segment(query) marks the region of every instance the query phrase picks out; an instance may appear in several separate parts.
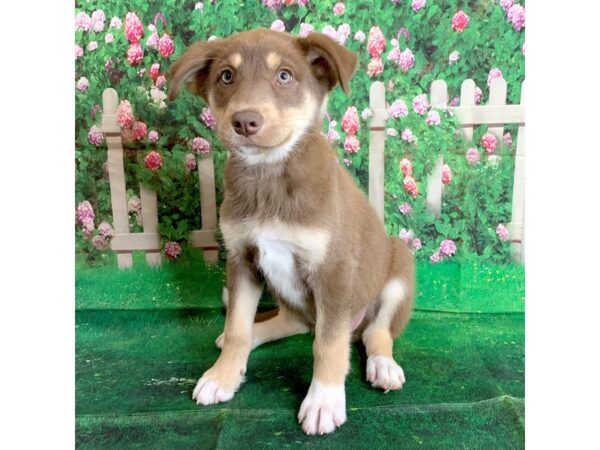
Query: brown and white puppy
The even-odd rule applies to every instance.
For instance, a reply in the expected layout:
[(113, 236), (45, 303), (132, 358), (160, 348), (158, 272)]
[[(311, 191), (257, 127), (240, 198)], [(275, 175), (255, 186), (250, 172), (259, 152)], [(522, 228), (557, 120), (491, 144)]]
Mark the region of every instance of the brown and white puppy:
[[(346, 91), (357, 61), (356, 55), (326, 36), (317, 33), (301, 38), (284, 33), (260, 29), (237, 34), (228, 38), (193, 44), (171, 68), (169, 99), (175, 99), (183, 85), (205, 99), (217, 118), (219, 137), (231, 152), (225, 170), (225, 195), (220, 211), (220, 225), (228, 252), (227, 269), (228, 305), (224, 333), (216, 341), (222, 352), (214, 365), (203, 374), (193, 392), (196, 403), (206, 405), (230, 400), (242, 382), (250, 350), (264, 342), (314, 330), (314, 365), (312, 382), (297, 416), (307, 434), (328, 433), (346, 421), (344, 381), (349, 369), (350, 342), (361, 337), (368, 356), (366, 374), (373, 386), (386, 390), (400, 389), (405, 380), (403, 370), (392, 357), (393, 340), (409, 321), (414, 293), (414, 267), (411, 252), (400, 239), (388, 237), (366, 197), (342, 166), (321, 131), (322, 114), (326, 106), (328, 93), (338, 84)], [(266, 321), (253, 323), (264, 283), (269, 286), (280, 306), (279, 311)]]

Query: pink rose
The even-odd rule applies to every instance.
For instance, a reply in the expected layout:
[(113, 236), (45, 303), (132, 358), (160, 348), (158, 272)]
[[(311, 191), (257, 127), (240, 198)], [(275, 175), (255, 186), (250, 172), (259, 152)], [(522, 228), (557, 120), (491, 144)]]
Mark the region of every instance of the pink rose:
[(399, 231), (399, 235), (398, 237), (406, 243), (408, 244), (411, 239), (412, 239), (413, 235), (413, 234), (412, 230), (407, 230), (403, 228)]
[(515, 31), (520, 31), (524, 27), (525, 21), (525, 10), (521, 5), (515, 4), (509, 8), (507, 12), (507, 17), (508, 21), (512, 24)]
[(105, 43), (109, 44), (113, 42), (114, 41), (114, 37), (112, 33), (107, 33), (105, 36)]
[(148, 134), (148, 139), (149, 143), (155, 143), (158, 141), (159, 137), (159, 133), (155, 130), (151, 130)]
[(401, 134), (402, 141), (403, 140), (409, 142), (414, 142), (415, 139), (413, 134), (411, 130), (409, 129), (404, 129)]
[(83, 56), (84, 52), (82, 47), (78, 45), (75, 45), (75, 58), (76, 60)]
[(122, 100), (119, 105), (117, 109), (117, 121), (120, 126), (125, 129), (130, 129), (133, 125), (133, 114), (131, 105), (128, 100)]
[(357, 109), (355, 106), (350, 106), (352, 107), (347, 108), (342, 120), (342, 129), (347, 133), (352, 134), (356, 134), (360, 127)]
[(167, 34), (165, 32), (158, 42), (158, 47), (159, 53), (163, 58), (167, 58), (174, 53), (174, 44), (172, 38)]
[(93, 221), (95, 217), (95, 212), (94, 214), (93, 208), (90, 202), (85, 200), (77, 205), (76, 210), (78, 220), (82, 224), (86, 221), (92, 220), (92, 230), (93, 228)]
[(403, 185), (406, 192), (407, 192), (414, 198), (415, 198), (419, 195), (418, 188), (416, 182), (412, 176), (406, 176), (403, 181)]
[(372, 111), (368, 108), (365, 108), (361, 113), (361, 117), (365, 120), (373, 116), (373, 115)]
[(479, 161), (480, 157), (479, 150), (478, 152), (477, 148), (472, 147), (467, 150), (466, 154), (466, 158), (469, 164), (473, 164)]
[(271, 24), (270, 29), (275, 31), (284, 32), (285, 30), (285, 25), (283, 21), (279, 19), (277, 19)]
[(395, 89), (395, 85), (392, 79), (388, 81), (387, 89), (390, 93), (391, 92)]
[(490, 86), (493, 79), (500, 78), (504, 77), (503, 76), (502, 73), (499, 68), (494, 68), (492, 69), (491, 69), (488, 76), (487, 85)]
[(141, 45), (138, 43), (134, 44), (131, 44), (131, 45), (127, 51), (127, 58), (128, 62), (132, 65), (136, 65), (140, 63), (143, 59), (144, 55)]
[(409, 203), (405, 202), (399, 206), (399, 210), (402, 214), (407, 215), (409, 215), (412, 211), (412, 207)]
[(334, 130), (330, 129), (329, 128), (327, 135), (328, 140), (333, 143), (334, 142), (338, 141), (341, 138), (338, 132)]
[(360, 147), (360, 145), (359, 141), (355, 135), (351, 134), (349, 134), (348, 136), (347, 134), (345, 141), (343, 145), (345, 150), (349, 153), (357, 153)]
[(329, 25), (328, 25), (323, 28), (322, 33), (334, 40), (337, 40), (338, 36), (336, 29)]
[(475, 92), (475, 103), (478, 104), (481, 102), (482, 96), (483, 95), (482, 90), (478, 87), (476, 85)]
[(420, 94), (414, 98), (412, 103), (413, 109), (417, 114), (422, 115), (426, 112), (429, 106), (426, 94)]
[(99, 235), (105, 238), (110, 238), (114, 236), (114, 230), (112, 226), (108, 223), (104, 220), (98, 227)]
[(401, 70), (404, 74), (405, 73), (414, 66), (415, 60), (414, 56), (411, 50), (407, 48), (402, 52), (400, 53), (398, 62)]
[(440, 262), (441, 258), (442, 259), (440, 254), (439, 251), (431, 255), (429, 259), (430, 259), (431, 262), (435, 263)]
[(427, 0), (413, 0), (412, 3), (412, 8), (414, 12), (417, 12), (424, 7), (425, 7), (426, 1)]
[(378, 57), (375, 57), (368, 63), (367, 72), (370, 77), (376, 76), (382, 73), (383, 71), (383, 64), (382, 59)]
[(360, 30), (356, 32), (354, 36), (354, 40), (355, 40), (362, 43), (366, 38), (365, 33), (361, 30)]
[(397, 137), (398, 135), (398, 133), (396, 129), (392, 128), (387, 128), (386, 130), (386, 134), (391, 137)]
[(141, 214), (141, 201), (138, 196), (133, 195), (128, 201), (128, 205), (127, 203), (129, 213), (140, 214)]
[(395, 119), (399, 118), (400, 117), (404, 117), (408, 115), (408, 109), (404, 101), (400, 100), (395, 100), (389, 107), (387, 111), (390, 116)]
[(94, 127), (93, 125), (88, 133), (88, 142), (93, 145), (98, 146), (102, 145), (104, 141), (104, 135), (101, 129), (94, 125)]
[(284, 3), (284, 0), (262, 0), (262, 4), (270, 9), (274, 10), (278, 10)]
[(91, 18), (92, 26), (93, 31), (97, 33), (102, 32), (104, 28), (105, 24), (105, 22), (104, 24), (106, 18), (104, 12), (101, 10), (95, 10), (92, 14)]
[(156, 80), (155, 83), (155, 84), (158, 89), (162, 89), (166, 84), (167, 80), (165, 76), (163, 75), (159, 75)]
[(338, 16), (343, 14), (345, 10), (345, 6), (344, 3), (340, 2), (339, 2), (335, 4), (333, 8), (333, 14), (334, 16)]
[(187, 169), (191, 171), (195, 170), (197, 165), (196, 161), (196, 157), (195, 155), (190, 153), (186, 155), (186, 160), (185, 165), (186, 169)]
[(370, 29), (368, 43), (368, 50), (373, 58), (379, 58), (383, 52), (385, 48), (386, 41), (384, 36), (381, 30), (378, 26), (375, 26)]
[(129, 12), (126, 14), (125, 25), (125, 35), (129, 42), (133, 44), (137, 44), (142, 36), (144, 31), (144, 25), (134, 12)]
[(209, 107), (204, 107), (200, 116), (201, 119), (207, 127), (211, 129), (215, 129), (217, 126), (217, 121)]
[(158, 49), (159, 41), (159, 37), (157, 33), (155, 32), (151, 34), (146, 41), (146, 46)]
[(161, 167), (163, 162), (162, 157), (157, 151), (151, 151), (151, 152), (147, 154), (144, 160), (144, 163), (147, 168), (153, 171), (155, 171)]
[(501, 223), (497, 225), (496, 233), (501, 240), (507, 241), (509, 237), (509, 233), (508, 230), (504, 224)]
[(514, 3), (514, 0), (500, 0), (500, 3), (502, 8), (506, 13)]
[(160, 74), (160, 64), (156, 63), (154, 63), (153, 65), (152, 63), (150, 70), (149, 69), (149, 74), (152, 80), (155, 81)]
[(109, 27), (109, 29), (112, 28), (121, 28), (122, 24), (122, 22), (120, 18), (115, 16), (116, 17), (112, 17)]
[(465, 28), (466, 29), (469, 23), (469, 16), (461, 10), (460, 10), (453, 16), (452, 21), (452, 27), (454, 31), (462, 32)]
[(492, 153), (496, 150), (497, 146), (497, 139), (495, 135), (491, 133), (488, 132), (482, 136), (481, 141), (482, 145), (488, 154)]
[(452, 172), (450, 168), (447, 164), (444, 164), (442, 168), (442, 184), (447, 185), (451, 182), (452, 178)]
[(434, 110), (430, 110), (426, 119), (426, 123), (429, 125), (439, 125), (441, 121), (440, 115), (438, 111)]
[(138, 121), (136, 121), (133, 125), (133, 133), (136, 140), (141, 140), (146, 136), (147, 132), (147, 126), (144, 122)]
[(401, 170), (402, 171), (405, 177), (412, 176), (412, 165), (411, 161), (406, 158), (402, 158), (399, 164), (400, 171)]
[(457, 248), (455, 242), (451, 240), (447, 239), (448, 240), (443, 240), (440, 244), (439, 251), (441, 256), (444, 257), (449, 257), (455, 254), (457, 250)]
[(98, 48), (98, 44), (97, 41), (90, 41), (87, 46), (87, 50), (90, 52), (95, 50)]
[(414, 238), (411, 243), (411, 248), (413, 251), (417, 251), (421, 249), (422, 248), (422, 244), (420, 239), (418, 238)]
[(452, 51), (449, 56), (449, 64), (452, 64), (457, 62), (460, 58), (460, 54), (459, 52), (455, 50), (456, 51)]
[(173, 241), (165, 243), (165, 255), (170, 259), (175, 259), (179, 257), (181, 253), (181, 247), (177, 242)]
[(88, 32), (91, 28), (92, 24), (92, 20), (88, 14), (84, 12), (80, 12), (76, 15), (75, 22), (75, 30), (77, 31), (81, 31)]
[(350, 25), (346, 23), (342, 23), (344, 24), (339, 25), (337, 31), (337, 42), (342, 45), (345, 45), (346, 41), (350, 34), (351, 30)]
[(301, 37), (305, 37), (314, 32), (314, 26), (306, 23), (301, 23), (300, 28), (299, 36)]
[(511, 147), (512, 145), (512, 137), (510, 133), (511, 132), (506, 132), (503, 136), (503, 142), (505, 146)]
[(89, 87), (89, 82), (87, 78), (86, 77), (82, 77), (77, 81), (76, 88), (81, 92), (85, 92)]
[(201, 137), (195, 137), (192, 141), (192, 149), (197, 152), (203, 154), (208, 154), (210, 151), (210, 143), (205, 139)]

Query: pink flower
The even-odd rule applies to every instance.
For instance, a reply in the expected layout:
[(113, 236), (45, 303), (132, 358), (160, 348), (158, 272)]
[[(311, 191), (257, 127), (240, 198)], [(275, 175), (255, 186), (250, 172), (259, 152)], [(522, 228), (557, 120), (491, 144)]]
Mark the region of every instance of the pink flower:
[(144, 55), (141, 45), (138, 43), (134, 44), (133, 44), (128, 48), (127, 53), (127, 58), (128, 62), (132, 65), (136, 65), (140, 63), (143, 59)]
[(414, 98), (412, 103), (413, 109), (417, 114), (422, 115), (426, 112), (429, 106), (426, 94), (420, 94)]
[(133, 125), (133, 133), (136, 140), (141, 140), (146, 136), (147, 132), (147, 126), (144, 122), (138, 121), (136, 121)]
[(159, 37), (157, 33), (155, 32), (151, 34), (146, 41), (146, 45), (153, 48), (158, 49), (159, 41)]
[(394, 82), (392, 81), (394, 80), (390, 80), (388, 81), (387, 90), (391, 92), (394, 90), (395, 86)]
[(158, 47), (159, 53), (163, 58), (167, 58), (174, 53), (174, 44), (172, 38), (167, 34), (165, 32), (158, 42)]
[(360, 127), (357, 109), (355, 106), (352, 106), (347, 108), (342, 120), (342, 129), (347, 133), (352, 134), (356, 134)]
[(478, 104), (481, 102), (482, 96), (483, 95), (482, 90), (478, 87), (476, 85), (475, 92), (475, 103)]
[(399, 60), (399, 65), (402, 72), (405, 73), (414, 66), (415, 60), (414, 56), (411, 50), (407, 48), (402, 52), (400, 53)]
[(148, 134), (148, 142), (151, 143), (155, 143), (158, 141), (159, 137), (159, 133), (155, 130), (151, 130)]
[(431, 255), (429, 259), (430, 259), (431, 262), (435, 263), (440, 262), (441, 258), (442, 259), (440, 254), (439, 251)]
[(399, 210), (402, 214), (407, 215), (409, 215), (412, 211), (412, 207), (409, 203), (405, 202), (399, 206)]
[(376, 76), (382, 73), (383, 71), (383, 64), (382, 59), (378, 57), (375, 57), (368, 63), (367, 72), (370, 77)]
[(99, 104), (95, 104), (90, 111), (90, 117), (91, 115), (92, 119), (96, 119), (95, 118), (98, 112), (100, 112), (102, 108), (101, 107)]
[(144, 25), (134, 12), (129, 12), (126, 14), (125, 25), (125, 35), (129, 42), (133, 44), (137, 44), (142, 36), (144, 31)]
[(482, 136), (481, 141), (482, 145), (488, 154), (492, 153), (496, 150), (497, 146), (497, 139), (495, 135), (491, 133), (488, 132)]
[(195, 137), (192, 141), (192, 149), (197, 152), (203, 154), (208, 154), (210, 151), (210, 143), (205, 139), (201, 137)]
[(144, 163), (147, 168), (153, 171), (155, 171), (161, 167), (163, 162), (162, 157), (159, 152), (155, 151), (151, 151), (151, 152), (147, 154), (144, 160)]
[(400, 100), (395, 100), (389, 107), (387, 111), (390, 116), (395, 119), (399, 118), (400, 117), (404, 117), (408, 115), (408, 109), (404, 101)]
[(399, 238), (408, 244), (411, 239), (412, 239), (413, 235), (413, 234), (412, 230), (407, 230), (403, 228), (399, 232)]
[(104, 221), (98, 226), (99, 235), (105, 238), (110, 238), (114, 236), (114, 229), (108, 222)]
[(339, 2), (335, 4), (333, 8), (333, 14), (334, 16), (338, 16), (343, 14), (345, 10), (345, 6), (344, 3), (340, 2)]
[(341, 45), (345, 45), (345, 43), (350, 34), (351, 30), (350, 25), (346, 23), (342, 23), (344, 24), (339, 25), (337, 31), (337, 42), (341, 44)]
[(452, 27), (454, 31), (462, 32), (465, 28), (466, 29), (469, 23), (469, 16), (461, 10), (460, 10), (453, 16), (452, 21)]
[(506, 13), (514, 3), (514, 0), (500, 0), (500, 3), (502, 8)]
[(348, 134), (350, 135), (347, 135), (343, 145), (345, 150), (349, 153), (357, 153), (360, 148), (360, 143), (356, 136), (352, 134)]
[(78, 45), (75, 45), (75, 58), (76, 60), (83, 56), (84, 52), (82, 47)]
[(329, 25), (328, 25), (323, 28), (322, 33), (334, 40), (337, 40), (338, 36), (336, 29)]
[(109, 248), (108, 241), (103, 237), (99, 235), (92, 237), (92, 245), (98, 250), (105, 250)]
[(509, 22), (511, 22), (515, 31), (520, 31), (524, 27), (525, 21), (525, 10), (521, 5), (515, 4), (509, 8), (507, 12), (507, 18)]
[(82, 92), (86, 91), (89, 87), (89, 82), (87, 78), (86, 77), (82, 77), (77, 81), (76, 88), (81, 92)]
[(478, 152), (477, 148), (472, 147), (467, 150), (466, 154), (466, 158), (469, 164), (473, 164), (479, 161), (480, 157), (479, 150)]
[(314, 26), (306, 23), (301, 23), (300, 28), (299, 36), (301, 37), (305, 37), (314, 32)]
[(412, 8), (414, 12), (417, 12), (424, 7), (425, 7), (426, 1), (427, 0), (413, 0), (412, 3)]
[(512, 145), (512, 137), (510, 133), (511, 132), (506, 132), (503, 136), (503, 142), (505, 146), (511, 147)]
[(97, 33), (103, 31), (105, 25), (104, 21), (105, 23), (106, 18), (104, 12), (101, 10), (95, 10), (92, 14), (91, 19), (93, 32), (94, 31)]
[(153, 65), (152, 63), (150, 70), (149, 69), (149, 74), (152, 80), (155, 81), (160, 74), (160, 64), (156, 63), (154, 63)]
[(373, 116), (373, 115), (372, 111), (368, 108), (365, 108), (361, 113), (361, 117), (365, 120)]
[(393, 128), (387, 128), (386, 130), (386, 134), (389, 136), (393, 137), (397, 137), (398, 135), (398, 131)]
[(98, 128), (95, 124), (94, 127), (93, 125), (88, 133), (88, 142), (93, 145), (98, 146), (102, 145), (104, 141), (104, 135), (100, 128)]
[(402, 141), (403, 140), (409, 142), (414, 142), (415, 139), (413, 134), (411, 130), (409, 129), (404, 129), (401, 134)]
[(285, 31), (285, 25), (283, 21), (279, 19), (276, 19), (271, 25), (270, 29), (273, 30), (283, 32)]
[(417, 251), (421, 249), (422, 247), (422, 243), (420, 239), (418, 238), (414, 238), (411, 243), (411, 248), (413, 251)]
[(165, 244), (165, 255), (170, 259), (175, 259), (179, 257), (181, 253), (181, 245), (174, 241), (170, 241)]
[(75, 30), (78, 31), (82, 31), (87, 32), (91, 29), (92, 23), (92, 21), (90, 17), (87, 13), (83, 12), (79, 12), (76, 16), (75, 21)]
[(459, 102), (460, 102), (460, 98), (459, 97), (455, 97), (451, 99), (449, 103), (449, 106), (452, 107), (458, 106)]
[(77, 205), (76, 210), (78, 220), (82, 224), (86, 221), (92, 220), (92, 230), (93, 228), (93, 221), (95, 217), (95, 214), (93, 210), (92, 206), (90, 202), (85, 200)]
[(158, 89), (162, 89), (166, 84), (167, 80), (165, 76), (161, 75), (159, 75), (156, 80), (155, 84)]
[(217, 126), (217, 121), (209, 107), (204, 107), (200, 116), (201, 119), (207, 127), (211, 129), (215, 129)]
[(141, 214), (141, 201), (138, 196), (133, 195), (128, 201), (128, 205), (127, 203), (129, 213), (140, 214)]
[(381, 30), (378, 26), (373, 26), (370, 30), (369, 34), (368, 45), (368, 50), (373, 58), (379, 58), (383, 52), (385, 48), (386, 43), (385, 38)]
[(196, 161), (196, 157), (194, 154), (190, 153), (186, 155), (186, 160), (185, 165), (186, 169), (190, 170), (191, 171), (195, 170), (197, 165)]
[(447, 185), (451, 182), (452, 178), (452, 172), (450, 168), (447, 164), (444, 164), (442, 168), (442, 184)]
[(262, 4), (270, 9), (275, 10), (279, 9), (283, 4), (285, 0), (262, 0)]
[(412, 165), (411, 161), (406, 158), (402, 158), (399, 164), (400, 171), (401, 170), (402, 171), (405, 177), (413, 176), (412, 175)]
[(499, 237), (501, 239), (505, 241), (508, 240), (509, 234), (508, 230), (504, 224), (501, 223), (497, 225), (496, 233)]
[(120, 126), (125, 129), (130, 129), (133, 125), (133, 114), (131, 105), (128, 100), (122, 100), (119, 105), (117, 109), (117, 121)]
[(419, 194), (418, 187), (416, 183), (416, 182), (412, 176), (406, 176), (403, 181), (403, 184), (405, 191), (409, 193), (413, 198), (416, 198)]
[(201, 12), (204, 8), (204, 4), (201, 2), (197, 2), (194, 7), (195, 10), (200, 10)]
[(340, 136), (338, 132), (334, 130), (330, 129), (329, 128), (327, 135), (328, 140), (333, 143), (339, 140), (340, 140)]
[(355, 40), (362, 43), (366, 38), (365, 33), (361, 30), (360, 30), (356, 32), (354, 36), (354, 40)]
[(429, 125), (439, 125), (441, 121), (441, 119), (438, 111), (434, 110), (430, 110), (426, 119), (426, 123)]
[(460, 54), (459, 52), (455, 50), (456, 51), (452, 51), (449, 56), (449, 64), (452, 64), (456, 62), (460, 59)]
[(448, 240), (443, 240), (440, 244), (439, 251), (441, 256), (444, 257), (449, 257), (455, 254), (457, 250), (456, 243), (452, 240), (446, 239)]
[(90, 52), (95, 50), (98, 48), (98, 44), (97, 41), (90, 41), (87, 46), (87, 50)]
[(115, 16), (114, 18), (113, 16), (110, 22), (109, 29), (112, 28), (121, 28), (122, 24), (122, 22), (120, 18)]
[(500, 78), (502, 78), (502, 73), (499, 68), (495, 68), (491, 69), (488, 76), (487, 85), (490, 86), (493, 79)]
[(114, 41), (114, 37), (112, 33), (107, 33), (104, 39), (106, 44), (112, 43)]

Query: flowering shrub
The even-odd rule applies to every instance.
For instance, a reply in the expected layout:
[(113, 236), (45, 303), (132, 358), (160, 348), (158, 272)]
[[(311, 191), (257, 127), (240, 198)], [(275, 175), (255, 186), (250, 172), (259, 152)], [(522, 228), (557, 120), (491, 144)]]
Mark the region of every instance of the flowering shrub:
[[(330, 0), (282, 0), (175, 2), (169, 0), (117, 2), (94, 0), (78, 4), (74, 17), (76, 70), (73, 85), (76, 101), (76, 202), (89, 204), (95, 216), (84, 225), (78, 218), (76, 224), (78, 248), (91, 254), (108, 246), (107, 236), (101, 235), (92, 223), (112, 223), (104, 137), (100, 127), (103, 89), (114, 86), (121, 99), (116, 119), (123, 130), (131, 231), (143, 230), (139, 205), (139, 181), (150, 186), (158, 193), (160, 235), (169, 258), (185, 251), (189, 230), (200, 228), (197, 159), (211, 153), (215, 160), (218, 203), (222, 198), (222, 175), (226, 152), (215, 136), (216, 120), (203, 100), (185, 91), (173, 104), (166, 101), (168, 67), (195, 41), (214, 39), (259, 26), (303, 36), (321, 31), (360, 55), (357, 70), (350, 84), (351, 94), (347, 96), (337, 89), (331, 94), (323, 128), (343, 164), (364, 190), (368, 185), (368, 121), (373, 114), (368, 108), (369, 84), (380, 80), (386, 84), (389, 118), (387, 124), (385, 198), (386, 230), (397, 236), (402, 229), (412, 232), (409, 245), (418, 257), (436, 259), (481, 257), (501, 262), (509, 260), (509, 242), (505, 226), (510, 220), (514, 147), (512, 138), (487, 138), (485, 126), (475, 130), (473, 143), (464, 143), (456, 133), (456, 120), (444, 111), (430, 108), (427, 90), (434, 79), (445, 79), (453, 105), (458, 101), (462, 80), (472, 77), (476, 83), (476, 103), (486, 103), (490, 81), (502, 76), (508, 83), (508, 103), (518, 103), (524, 72), (525, 6), (521, 0), (505, 0), (486, 2), (381, 1), (376, 5), (365, 2), (342, 2)], [(442, 216), (438, 220), (426, 210), (427, 178), (440, 154), (444, 157)], [(439, 244), (449, 240), (456, 246), (454, 251), (444, 243), (445, 254)], [(410, 163), (410, 170), (400, 168), (401, 159)], [(506, 129), (515, 137), (515, 127)]]

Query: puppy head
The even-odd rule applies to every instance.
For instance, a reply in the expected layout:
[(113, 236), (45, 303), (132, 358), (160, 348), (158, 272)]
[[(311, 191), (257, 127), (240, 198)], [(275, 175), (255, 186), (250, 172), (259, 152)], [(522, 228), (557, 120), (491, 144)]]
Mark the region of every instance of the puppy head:
[(204, 98), (217, 118), (219, 137), (232, 152), (243, 157), (248, 161), (265, 162), (278, 160), (287, 155), (310, 128), (320, 126), (321, 114), (326, 106), (327, 95), (338, 83), (347, 93), (349, 81), (355, 68), (357, 56), (325, 35), (314, 33), (304, 38), (294, 37), (288, 34), (269, 30), (254, 30), (237, 34), (225, 39), (193, 44), (171, 67), (169, 99), (173, 100), (185, 84), (191, 92)]

